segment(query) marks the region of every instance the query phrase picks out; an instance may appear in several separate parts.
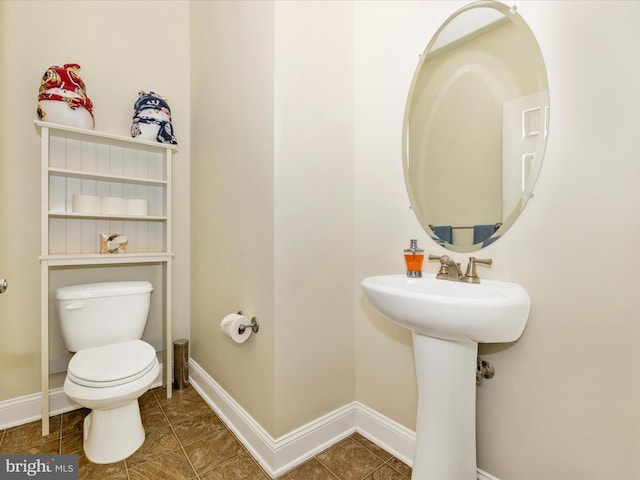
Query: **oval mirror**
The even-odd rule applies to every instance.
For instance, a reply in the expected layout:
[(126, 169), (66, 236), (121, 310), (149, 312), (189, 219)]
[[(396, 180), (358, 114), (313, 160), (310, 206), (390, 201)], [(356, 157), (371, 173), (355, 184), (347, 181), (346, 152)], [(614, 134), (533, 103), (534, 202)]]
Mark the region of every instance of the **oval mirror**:
[(423, 54), (414, 75), (406, 106), (403, 134), (403, 156), (405, 180), (413, 211), (425, 230), (436, 242), (453, 251), (468, 252), (477, 250), (501, 237), (515, 221), (530, 197), (542, 163), (548, 131), (549, 99), (546, 71), (540, 49), (532, 32), (516, 10), (494, 1), (481, 1), (466, 6), (452, 15), (436, 33)]

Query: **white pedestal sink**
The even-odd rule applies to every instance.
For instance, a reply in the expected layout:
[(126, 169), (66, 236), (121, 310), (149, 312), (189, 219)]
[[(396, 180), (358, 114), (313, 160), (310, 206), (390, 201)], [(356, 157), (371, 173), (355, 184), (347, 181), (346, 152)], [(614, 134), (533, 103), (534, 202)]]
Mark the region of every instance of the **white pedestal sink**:
[(412, 480), (477, 480), (475, 423), (476, 365), (478, 343), (510, 342), (520, 338), (529, 314), (530, 300), (526, 291), (519, 284), (483, 279), (479, 285), (436, 279), (434, 274), (426, 274), (421, 278), (409, 278), (403, 275), (374, 276), (364, 279), (361, 285), (365, 295), (377, 310), (391, 320), (412, 330), (418, 385), (418, 405), (416, 435), (416, 451), (414, 460)]

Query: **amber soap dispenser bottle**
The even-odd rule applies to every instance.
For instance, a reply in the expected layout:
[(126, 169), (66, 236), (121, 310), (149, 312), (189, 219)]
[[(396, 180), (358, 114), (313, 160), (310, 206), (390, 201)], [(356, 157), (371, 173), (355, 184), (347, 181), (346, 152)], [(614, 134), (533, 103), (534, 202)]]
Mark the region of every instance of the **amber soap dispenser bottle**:
[(424, 251), (418, 247), (417, 243), (417, 239), (410, 239), (410, 247), (404, 250), (404, 254), (406, 265), (407, 273), (407, 277), (417, 278), (418, 277), (422, 277), (422, 268), (424, 257)]

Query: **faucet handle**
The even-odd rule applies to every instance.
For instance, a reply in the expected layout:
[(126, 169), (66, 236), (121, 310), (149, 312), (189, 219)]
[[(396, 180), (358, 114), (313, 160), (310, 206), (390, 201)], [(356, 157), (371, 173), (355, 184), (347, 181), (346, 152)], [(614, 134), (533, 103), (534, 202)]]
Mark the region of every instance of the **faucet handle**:
[(470, 263), (472, 262), (476, 264), (482, 264), (490, 266), (492, 265), (492, 260), (491, 258), (485, 259), (478, 259), (474, 257), (470, 257), (469, 259)]
[(474, 257), (469, 257), (469, 262), (467, 266), (466, 272), (464, 276), (461, 280), (470, 283), (480, 283), (480, 280), (477, 274), (476, 268), (476, 264), (482, 264), (490, 266), (492, 265), (492, 259), (477, 259)]
[(443, 279), (448, 280), (449, 278), (448, 266), (447, 262), (449, 261), (450, 257), (447, 255), (438, 256), (429, 254), (428, 259), (431, 261), (440, 261), (441, 266), (436, 276), (437, 279)]

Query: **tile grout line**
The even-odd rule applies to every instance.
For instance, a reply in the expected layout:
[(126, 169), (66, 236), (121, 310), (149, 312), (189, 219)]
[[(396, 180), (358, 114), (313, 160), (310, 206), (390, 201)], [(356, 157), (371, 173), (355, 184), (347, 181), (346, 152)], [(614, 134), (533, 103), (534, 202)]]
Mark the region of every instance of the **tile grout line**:
[(400, 471), (391, 464), (391, 460), (395, 457), (391, 457), (390, 459), (385, 462), (385, 466), (386, 465), (390, 468), (396, 472), (400, 475), (408, 480), (410, 480), (404, 473)]
[[(340, 477), (323, 462), (317, 457), (319, 456), (315, 456), (311, 458), (315, 459), (325, 470), (326, 470), (338, 480), (342, 480), (341, 477)], [(296, 467), (291, 471), (295, 471), (298, 467)]]
[(168, 417), (162, 405), (156, 395), (152, 389), (152, 393), (159, 407), (169, 426), (171, 431), (176, 438), (180, 447), (180, 449), (186, 458), (193, 471), (196, 475), (190, 480), (199, 480), (200, 478), (199, 472), (196, 469), (186, 451), (184, 447), (183, 443), (177, 434), (174, 429), (174, 425), (173, 424)]
[(383, 462), (383, 463), (363, 477), (361, 480), (366, 480), (370, 478), (374, 475), (374, 473), (383, 468), (386, 464), (386, 462)]
[(358, 441), (358, 439), (350, 436), (351, 439), (366, 450), (381, 460), (383, 463), (368, 474), (362, 479), (365, 480), (379, 470), (384, 466), (387, 466), (404, 478), (408, 478), (406, 476), (392, 465), (391, 462), (395, 457), (391, 454), (386, 460), (379, 455), (362, 442)]
[(271, 479), (272, 478), (263, 468), (260, 464), (246, 448), (236, 435), (217, 414), (213, 412), (216, 417), (220, 422), (225, 430), (232, 436), (242, 449), (243, 453), (234, 457), (226, 462), (224, 462), (216, 467), (217, 468), (225, 463), (241, 456), (241, 455), (245, 455), (254, 462), (267, 479)]

